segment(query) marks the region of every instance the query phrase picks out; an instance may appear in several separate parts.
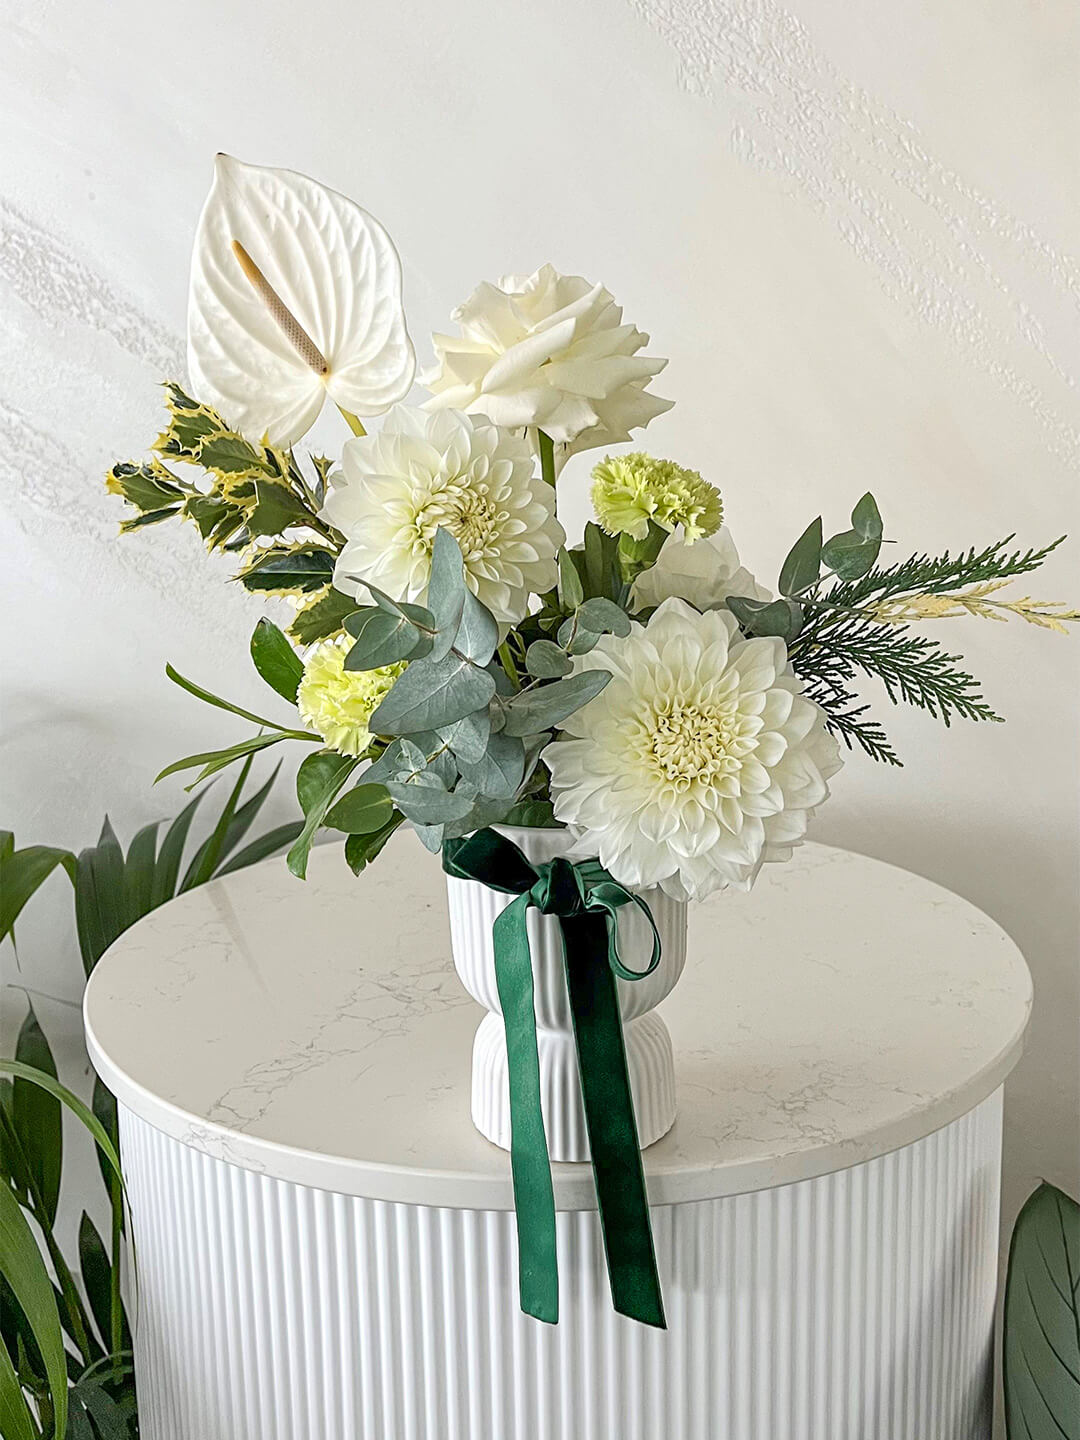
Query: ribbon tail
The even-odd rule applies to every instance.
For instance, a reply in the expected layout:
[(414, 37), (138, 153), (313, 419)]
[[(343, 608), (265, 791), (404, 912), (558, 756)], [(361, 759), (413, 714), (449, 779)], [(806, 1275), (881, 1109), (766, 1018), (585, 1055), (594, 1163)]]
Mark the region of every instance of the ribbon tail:
[(609, 934), (603, 914), (588, 913), (561, 918), (568, 988), (580, 1071), (582, 1094), (613, 1304), (616, 1312), (660, 1329), (666, 1326), (628, 1071), (616, 982), (609, 960)]
[(521, 1309), (543, 1322), (557, 1324), (559, 1307), (555, 1209), (549, 1156), (542, 1114), (532, 968), (526, 920), (530, 899), (527, 893), (519, 895), (498, 917), (493, 927), (496, 979), (505, 1028), (510, 1092), (511, 1156), (519, 1256), (519, 1288)]

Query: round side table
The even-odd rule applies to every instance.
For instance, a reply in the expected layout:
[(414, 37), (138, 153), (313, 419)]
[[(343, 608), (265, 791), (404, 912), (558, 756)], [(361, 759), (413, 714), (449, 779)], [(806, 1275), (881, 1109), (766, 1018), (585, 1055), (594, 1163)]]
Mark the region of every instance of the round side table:
[(588, 1166), (555, 1166), (562, 1322), (550, 1328), (519, 1313), (509, 1155), (484, 1141), (469, 1122), (470, 1045), (482, 1012), (461, 989), (449, 959), (443, 878), (434, 859), (403, 833), (369, 873), (352, 878), (337, 846), (316, 851), (307, 885), (294, 881), (277, 859), (196, 890), (129, 929), (98, 966), (86, 991), (85, 1024), (94, 1065), (117, 1097), (138, 1261), (136, 1363), (144, 1440), (738, 1440), (983, 1440), (988, 1435), (997, 1257), (1002, 1083), (1020, 1053), (1032, 991), (1016, 946), (982, 913), (934, 884), (882, 863), (814, 844), (764, 874), (751, 895), (721, 895), (692, 911), (687, 973), (662, 1008), (675, 1044), (679, 1113), (673, 1131), (644, 1154), (669, 1330), (659, 1333), (612, 1314)]

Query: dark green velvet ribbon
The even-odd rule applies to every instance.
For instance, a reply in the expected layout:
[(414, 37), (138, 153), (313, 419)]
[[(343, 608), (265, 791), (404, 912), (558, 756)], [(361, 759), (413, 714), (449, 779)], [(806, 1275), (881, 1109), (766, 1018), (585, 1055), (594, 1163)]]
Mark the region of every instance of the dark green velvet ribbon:
[[(650, 1325), (666, 1328), (627, 1065), (616, 979), (637, 980), (653, 972), (660, 960), (660, 941), (648, 904), (614, 880), (596, 860), (572, 862), (562, 857), (534, 866), (510, 840), (489, 828), (443, 846), (443, 868), (450, 874), (516, 896), (493, 924), (496, 981), (504, 1020), (508, 1060), (512, 1136), (511, 1157), (519, 1252), (519, 1288), (522, 1310), (544, 1322), (558, 1322), (559, 1296), (554, 1195), (541, 1106), (532, 963), (527, 928), (528, 909), (557, 917), (562, 934), (567, 985), (580, 1073), (582, 1095), (613, 1305), (617, 1312)], [(653, 933), (652, 957), (644, 971), (629, 970), (618, 955), (616, 911), (627, 902), (637, 905), (647, 917)]]

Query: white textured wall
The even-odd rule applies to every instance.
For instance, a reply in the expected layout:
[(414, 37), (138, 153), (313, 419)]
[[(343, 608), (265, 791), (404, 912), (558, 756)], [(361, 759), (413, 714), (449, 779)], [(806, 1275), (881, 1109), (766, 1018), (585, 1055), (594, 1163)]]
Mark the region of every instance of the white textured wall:
[[(421, 3), (225, 4), (5, 0), (0, 69), (0, 430), (4, 819), (25, 840), (88, 841), (105, 807), (123, 829), (179, 805), (180, 789), (149, 789), (160, 764), (228, 730), (163, 680), (164, 658), (241, 698), (259, 693), (243, 657), (256, 608), (206, 561), (193, 534), (164, 529), (116, 543), (117, 505), (101, 493), (100, 472), (155, 433), (158, 379), (179, 365), (189, 241), (216, 150), (308, 171), (359, 199), (386, 222), (405, 255), (409, 315), (417, 347), (477, 280), (547, 261), (604, 280), (672, 362), (657, 388), (680, 403), (648, 431), (649, 446), (701, 468), (720, 485), (745, 558), (770, 579), (787, 543), (819, 509), (840, 529), (853, 500), (871, 485), (900, 548), (960, 546), (1015, 530), (1026, 544), (1080, 527), (1076, 223), (1078, 12), (1069, 0), (886, 0), (864, 7), (827, 0), (581, 0)], [(1080, 644), (1023, 628), (953, 621), (947, 635), (966, 652), (1010, 724), (945, 732), (918, 715), (888, 716), (908, 769), (887, 773), (854, 758), (816, 833), (908, 866), (953, 887), (995, 915), (1026, 949), (1039, 992), (1029, 1051), (1008, 1092), (1005, 1221), (1039, 1174), (1077, 1189), (1077, 685)], [(61, 1000), (77, 994), (77, 967), (56, 881), (57, 918), (32, 918), (23, 935), (23, 978)], [(1038, 596), (1078, 599), (1080, 537), (1031, 586)], [(52, 1034), (73, 1033), (73, 1011), (43, 1006)]]

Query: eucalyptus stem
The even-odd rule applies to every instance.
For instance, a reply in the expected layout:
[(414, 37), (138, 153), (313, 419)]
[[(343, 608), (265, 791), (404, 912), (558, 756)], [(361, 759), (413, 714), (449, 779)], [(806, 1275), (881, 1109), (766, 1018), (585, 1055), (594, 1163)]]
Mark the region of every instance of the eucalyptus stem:
[(554, 448), (554, 442), (544, 431), (538, 428), (537, 436), (542, 478), (555, 489), (556, 483)]

